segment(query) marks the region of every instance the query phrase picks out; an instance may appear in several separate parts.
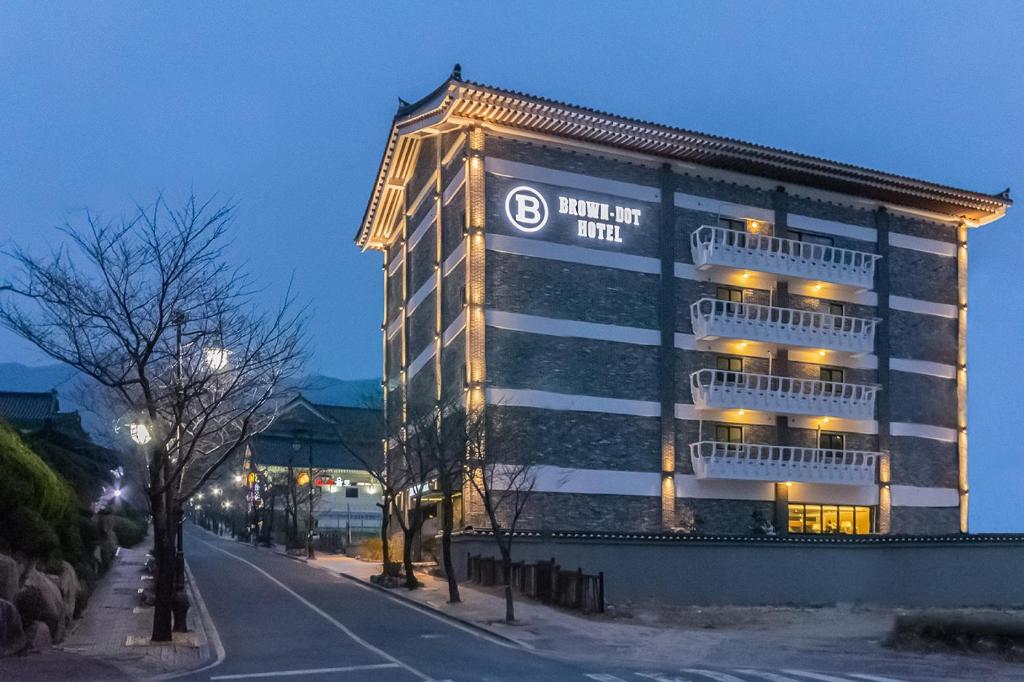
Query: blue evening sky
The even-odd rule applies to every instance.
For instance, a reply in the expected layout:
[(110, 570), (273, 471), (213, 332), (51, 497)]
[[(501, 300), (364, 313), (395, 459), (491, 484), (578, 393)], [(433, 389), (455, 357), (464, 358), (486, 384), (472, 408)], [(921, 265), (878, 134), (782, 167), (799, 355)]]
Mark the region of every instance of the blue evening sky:
[[(172, 198), (189, 189), (233, 199), (241, 204), (234, 255), (247, 260), (274, 296), (294, 273), (298, 294), (313, 301), (314, 369), (343, 378), (366, 378), (380, 373), (381, 276), (379, 255), (361, 253), (352, 245), (399, 95), (413, 101), (435, 87), (461, 61), (466, 78), (641, 118), (710, 132), (982, 191), (998, 192), (1010, 185), (1024, 197), (1024, 3), (878, 2), (661, 2), (477, 2), (359, 3), (90, 3), (4, 2), (0, 7), (0, 243), (42, 247), (57, 237), (51, 228), (86, 207), (112, 216), (163, 191)], [(1024, 465), (1020, 443), (1022, 304), (1018, 290), (1024, 246), (1024, 205), (998, 223), (971, 233), (970, 371), (972, 530), (1024, 530)], [(0, 330), (0, 361), (43, 362), (36, 352)]]

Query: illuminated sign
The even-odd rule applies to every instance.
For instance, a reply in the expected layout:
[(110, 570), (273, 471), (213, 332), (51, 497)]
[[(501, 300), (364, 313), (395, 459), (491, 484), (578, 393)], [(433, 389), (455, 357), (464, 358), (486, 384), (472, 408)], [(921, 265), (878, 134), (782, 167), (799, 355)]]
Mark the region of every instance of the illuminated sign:
[[(557, 199), (557, 214), (575, 218), (573, 227), (576, 238), (622, 243), (622, 226), (640, 227), (643, 209), (624, 206), (573, 196), (558, 194)], [(539, 191), (529, 186), (521, 185), (509, 190), (505, 200), (505, 212), (510, 223), (518, 230), (531, 233), (540, 231), (549, 222), (549, 209), (547, 201)]]
[(506, 215), (514, 227), (525, 232), (536, 232), (544, 227), (548, 219), (548, 206), (542, 195), (535, 189), (525, 186), (520, 186), (511, 190), (506, 197), (505, 206)]

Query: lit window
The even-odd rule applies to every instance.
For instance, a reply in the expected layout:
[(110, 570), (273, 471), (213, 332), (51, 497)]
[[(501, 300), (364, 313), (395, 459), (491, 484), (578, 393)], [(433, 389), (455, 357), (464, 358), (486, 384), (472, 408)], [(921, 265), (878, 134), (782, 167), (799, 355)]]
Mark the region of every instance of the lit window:
[(832, 247), (834, 244), (834, 239), (831, 237), (808, 232), (793, 230), (787, 230), (786, 234), (786, 238), (795, 241)]
[(820, 432), (819, 437), (819, 448), (829, 450), (844, 450), (845, 439), (843, 434), (828, 432)]
[(819, 377), (822, 382), (826, 382), (823, 388), (823, 393), (830, 394), (838, 390), (834, 383), (840, 383), (844, 382), (844, 370), (839, 368), (827, 367), (820, 367), (820, 373)]
[(812, 504), (788, 504), (788, 531), (793, 534), (831, 534), (862, 535), (871, 533), (871, 521), (872, 509), (868, 507)]
[(716, 425), (715, 430), (715, 440), (720, 443), (739, 444), (743, 443), (743, 432), (742, 427), (733, 425)]
[(743, 359), (739, 357), (721, 356), (716, 357), (716, 365), (717, 371), (715, 377), (717, 382), (722, 383), (734, 383), (738, 382), (739, 378), (737, 374), (743, 371)]

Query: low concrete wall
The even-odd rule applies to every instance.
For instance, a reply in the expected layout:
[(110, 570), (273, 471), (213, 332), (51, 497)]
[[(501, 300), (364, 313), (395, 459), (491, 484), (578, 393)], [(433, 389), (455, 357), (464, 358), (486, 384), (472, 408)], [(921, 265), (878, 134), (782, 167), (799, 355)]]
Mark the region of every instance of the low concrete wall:
[[(515, 538), (512, 559), (528, 561), (556, 559), (565, 569), (581, 568), (588, 573), (604, 572), (607, 603), (651, 600), (682, 605), (815, 605), (848, 602), (907, 607), (1024, 606), (1024, 536), (956, 536), (936, 538), (887, 536), (868, 538), (756, 538), (547, 533)], [(465, 578), (467, 554), (498, 556), (493, 537), (479, 533), (466, 533), (455, 536), (452, 549), (460, 581)]]

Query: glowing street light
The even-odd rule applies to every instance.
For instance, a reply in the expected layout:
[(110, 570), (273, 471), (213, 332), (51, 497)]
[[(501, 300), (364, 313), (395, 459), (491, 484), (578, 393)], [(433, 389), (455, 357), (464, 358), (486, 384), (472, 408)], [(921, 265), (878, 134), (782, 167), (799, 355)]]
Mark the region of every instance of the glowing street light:
[(240, 474), (236, 474), (233, 476), (233, 480), (235, 484), (240, 484), (242, 481), (242, 475)]
[(213, 347), (204, 350), (204, 355), (207, 366), (213, 371), (220, 371), (227, 368), (228, 364), (229, 351), (223, 348)]
[(129, 427), (130, 435), (134, 442), (140, 445), (144, 445), (151, 441), (151, 435), (147, 426), (143, 423), (131, 423)]

